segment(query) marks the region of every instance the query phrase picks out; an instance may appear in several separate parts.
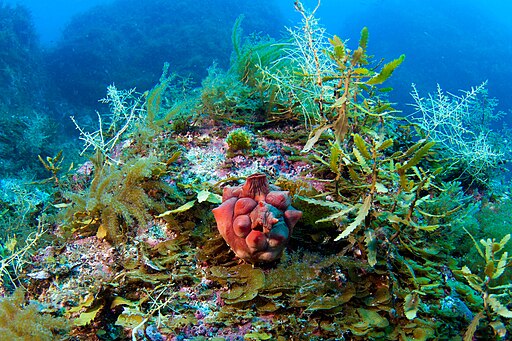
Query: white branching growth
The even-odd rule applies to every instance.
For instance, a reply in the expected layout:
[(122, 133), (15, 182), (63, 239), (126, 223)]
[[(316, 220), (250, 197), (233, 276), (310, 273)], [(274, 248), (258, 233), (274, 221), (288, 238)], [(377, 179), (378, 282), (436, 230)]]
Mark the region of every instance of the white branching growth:
[(307, 12), (300, 1), (295, 1), (295, 7), (302, 17), (301, 24), (295, 28), (286, 28), (291, 38), (289, 43), (284, 45), (282, 57), (278, 59), (269, 67), (261, 67), (263, 76), (267, 82), (274, 86), (279, 97), (287, 100), (292, 107), (298, 107), (308, 125), (322, 120), (324, 99), (328, 91), (334, 89), (326, 85), (323, 77), (334, 74), (335, 70), (335, 63), (323, 52), (330, 49), (330, 45), (326, 35), (326, 30), (319, 24), (318, 20), (314, 15), (320, 4), (320, 0), (313, 11)]
[(24, 267), (29, 261), (29, 259), (38, 242), (46, 231), (44, 222), (45, 216), (43, 215), (38, 218), (38, 225), (37, 230), (31, 233), (26, 237), (22, 246), (17, 247), (17, 241), (16, 236), (9, 238), (5, 246), (0, 246), (1, 251), (0, 264), (0, 286), (4, 286), (4, 278), (7, 278), (14, 287), (18, 286), (17, 281), (18, 276), (22, 271)]
[[(489, 115), (489, 107), (484, 108), (479, 101), (479, 97), (487, 97), (486, 82), (468, 91), (464, 91), (462, 96), (443, 92), (439, 85), (435, 95), (429, 94), (427, 98), (421, 98), (414, 84), (412, 94), (416, 111), (414, 120), (425, 133), (427, 138), (436, 142), (446, 151), (445, 156), (460, 164), (464, 172), (469, 174), (476, 180), (485, 182), (490, 170), (495, 169), (503, 159), (504, 154), (496, 145), (491, 142), (490, 136), (495, 135), (487, 124), (491, 118), (484, 116)], [(496, 102), (491, 100), (487, 103), (493, 110)]]
[(90, 148), (100, 151), (104, 155), (109, 157), (110, 153), (120, 140), (123, 134), (139, 120), (145, 112), (143, 107), (144, 101), (144, 95), (136, 96), (135, 89), (125, 90), (118, 90), (113, 84), (107, 87), (107, 97), (99, 101), (108, 104), (110, 108), (110, 116), (108, 122), (104, 122), (100, 114), (97, 112), (98, 120), (98, 129), (91, 132), (87, 131), (79, 125), (72, 115), (71, 119), (80, 133), (80, 139), (84, 141), (84, 147), (80, 155), (82, 155)]

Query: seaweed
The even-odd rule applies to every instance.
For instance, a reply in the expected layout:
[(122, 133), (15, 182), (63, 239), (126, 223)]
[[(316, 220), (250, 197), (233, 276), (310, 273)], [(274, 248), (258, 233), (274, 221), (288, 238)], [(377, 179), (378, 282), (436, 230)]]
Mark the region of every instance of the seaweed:
[(496, 122), (500, 120), (504, 113), (495, 111), (498, 101), (489, 97), (487, 89), (487, 81), (483, 83), (467, 91), (463, 91), (462, 95), (446, 94), (438, 84), (436, 95), (429, 94), (427, 98), (421, 98), (414, 84), (412, 95), (417, 116), (413, 121), (421, 129), (420, 134), (436, 142), (440, 153), (444, 159), (441, 163), (445, 169), (444, 172), (447, 179), (461, 180), (469, 182), (469, 186), (473, 185), (492, 188), (495, 184), (498, 176), (503, 174), (504, 169), (501, 165), (511, 159), (507, 147), (500, 142), (510, 136), (510, 132), (505, 129), (496, 131)]
[(67, 193), (68, 198), (74, 203), (68, 209), (69, 223), (75, 229), (79, 229), (85, 234), (95, 233), (100, 237), (105, 237), (112, 241), (118, 242), (124, 240), (127, 227), (133, 226), (135, 220), (139, 226), (145, 226), (151, 218), (150, 211), (162, 212), (165, 207), (162, 201), (150, 196), (148, 192), (153, 191), (171, 193), (170, 187), (158, 179), (165, 171), (165, 166), (158, 162), (157, 158), (152, 156), (133, 159), (120, 166), (106, 162), (99, 152), (92, 160), (94, 168), (94, 175), (89, 188), (82, 193)]
[(19, 288), (9, 297), (3, 297), (0, 301), (0, 338), (7, 340), (41, 340), (39, 341), (63, 340), (67, 339), (67, 333), (71, 327), (71, 323), (67, 319), (60, 317), (55, 317), (49, 314), (45, 314), (40, 312), (37, 305), (33, 303), (29, 303), (25, 300), (23, 288)]
[(239, 128), (233, 130), (229, 132), (226, 138), (226, 142), (228, 145), (230, 152), (234, 152), (245, 151), (250, 150), (252, 146), (251, 139), (252, 141), (252, 134), (245, 129)]
[(403, 62), (405, 58), (406, 57), (403, 53), (400, 57), (392, 61), (385, 64), (379, 73), (374, 76), (366, 82), (366, 84), (371, 85), (375, 85), (380, 84), (386, 81), (392, 74), (395, 69)]
[[(3, 161), (0, 165), (0, 174), (4, 177), (11, 177), (20, 176), (28, 178), (44, 178), (47, 174), (39, 162), (38, 155), (56, 155), (63, 147), (62, 142), (58, 139), (59, 130), (57, 122), (46, 114), (17, 112), (14, 116), (12, 111), (4, 112), (0, 109), (0, 156)], [(72, 148), (66, 147), (66, 151)]]
[(498, 280), (504, 273), (511, 261), (507, 251), (503, 251), (505, 246), (510, 239), (510, 233), (503, 237), (499, 242), (493, 239), (482, 239), (480, 242), (484, 249), (481, 248), (471, 234), (469, 234), (479, 255), (484, 259), (485, 263), (484, 273), (480, 275), (474, 274), (465, 264), (458, 273), (467, 280), (468, 284), (482, 296), (481, 309), (474, 317), (464, 336), (465, 341), (472, 340), (482, 320), (486, 322), (486, 329), (482, 330), (484, 339), (492, 336), (486, 335), (492, 329), (493, 334), (503, 338), (507, 333), (507, 329), (503, 320), (512, 318), (512, 311), (506, 307), (512, 302), (509, 288), (512, 288), (512, 284), (496, 285)]

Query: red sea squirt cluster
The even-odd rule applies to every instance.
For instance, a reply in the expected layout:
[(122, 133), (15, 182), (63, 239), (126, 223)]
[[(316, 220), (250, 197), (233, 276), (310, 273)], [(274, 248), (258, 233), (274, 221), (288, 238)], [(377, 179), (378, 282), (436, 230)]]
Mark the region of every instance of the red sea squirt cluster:
[(244, 185), (233, 187), (225, 187), (223, 193), (222, 204), (213, 210), (219, 232), (238, 257), (251, 263), (270, 262), (280, 257), (291, 235), (293, 228), (301, 217), (303, 213), (292, 207), (288, 191), (274, 190), (270, 189), (266, 175), (259, 172), (248, 177)]

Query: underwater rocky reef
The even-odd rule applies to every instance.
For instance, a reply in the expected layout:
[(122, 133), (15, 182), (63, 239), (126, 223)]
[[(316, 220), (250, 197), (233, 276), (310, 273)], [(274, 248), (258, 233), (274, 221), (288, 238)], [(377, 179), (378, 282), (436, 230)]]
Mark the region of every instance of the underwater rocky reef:
[[(110, 85), (102, 102), (110, 112), (88, 126), (74, 119), (86, 161), (69, 164), (63, 151), (37, 158), (47, 178), (27, 184), (3, 179), (0, 183), (1, 262), (0, 339), (11, 340), (504, 340), (511, 336), (512, 301), (510, 187), (502, 178), (511, 153), (500, 142), (505, 133), (489, 129), (489, 122), (503, 114), (493, 112), (496, 103), (488, 97), (485, 83), (454, 97), (441, 91), (433, 95), (413, 93), (415, 117), (402, 116), (387, 99), (386, 82), (407, 58), (403, 54), (387, 62), (371, 56), (368, 29), (362, 28), (358, 43), (327, 35), (315, 15), (296, 1), (295, 6), (302, 19), (282, 40), (242, 34), (243, 18), (235, 20), (231, 40), (233, 51), (229, 67), (211, 66), (199, 88), (193, 88), (166, 63), (158, 84), (144, 92)], [(456, 141), (449, 138), (465, 129)]]

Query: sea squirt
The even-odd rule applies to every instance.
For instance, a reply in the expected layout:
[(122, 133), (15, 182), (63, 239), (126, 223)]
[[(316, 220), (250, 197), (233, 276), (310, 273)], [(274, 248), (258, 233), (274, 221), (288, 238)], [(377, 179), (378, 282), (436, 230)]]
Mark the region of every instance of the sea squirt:
[(266, 175), (261, 173), (256, 173), (248, 177), (243, 185), (232, 187), (225, 187), (223, 191), (223, 201), (221, 205), (213, 210), (219, 232), (230, 247), (238, 257), (252, 263), (268, 262), (278, 259), (281, 255), (291, 235), (293, 228), (302, 216), (302, 212), (292, 207), (288, 191), (282, 191), (275, 186), (270, 187)]

